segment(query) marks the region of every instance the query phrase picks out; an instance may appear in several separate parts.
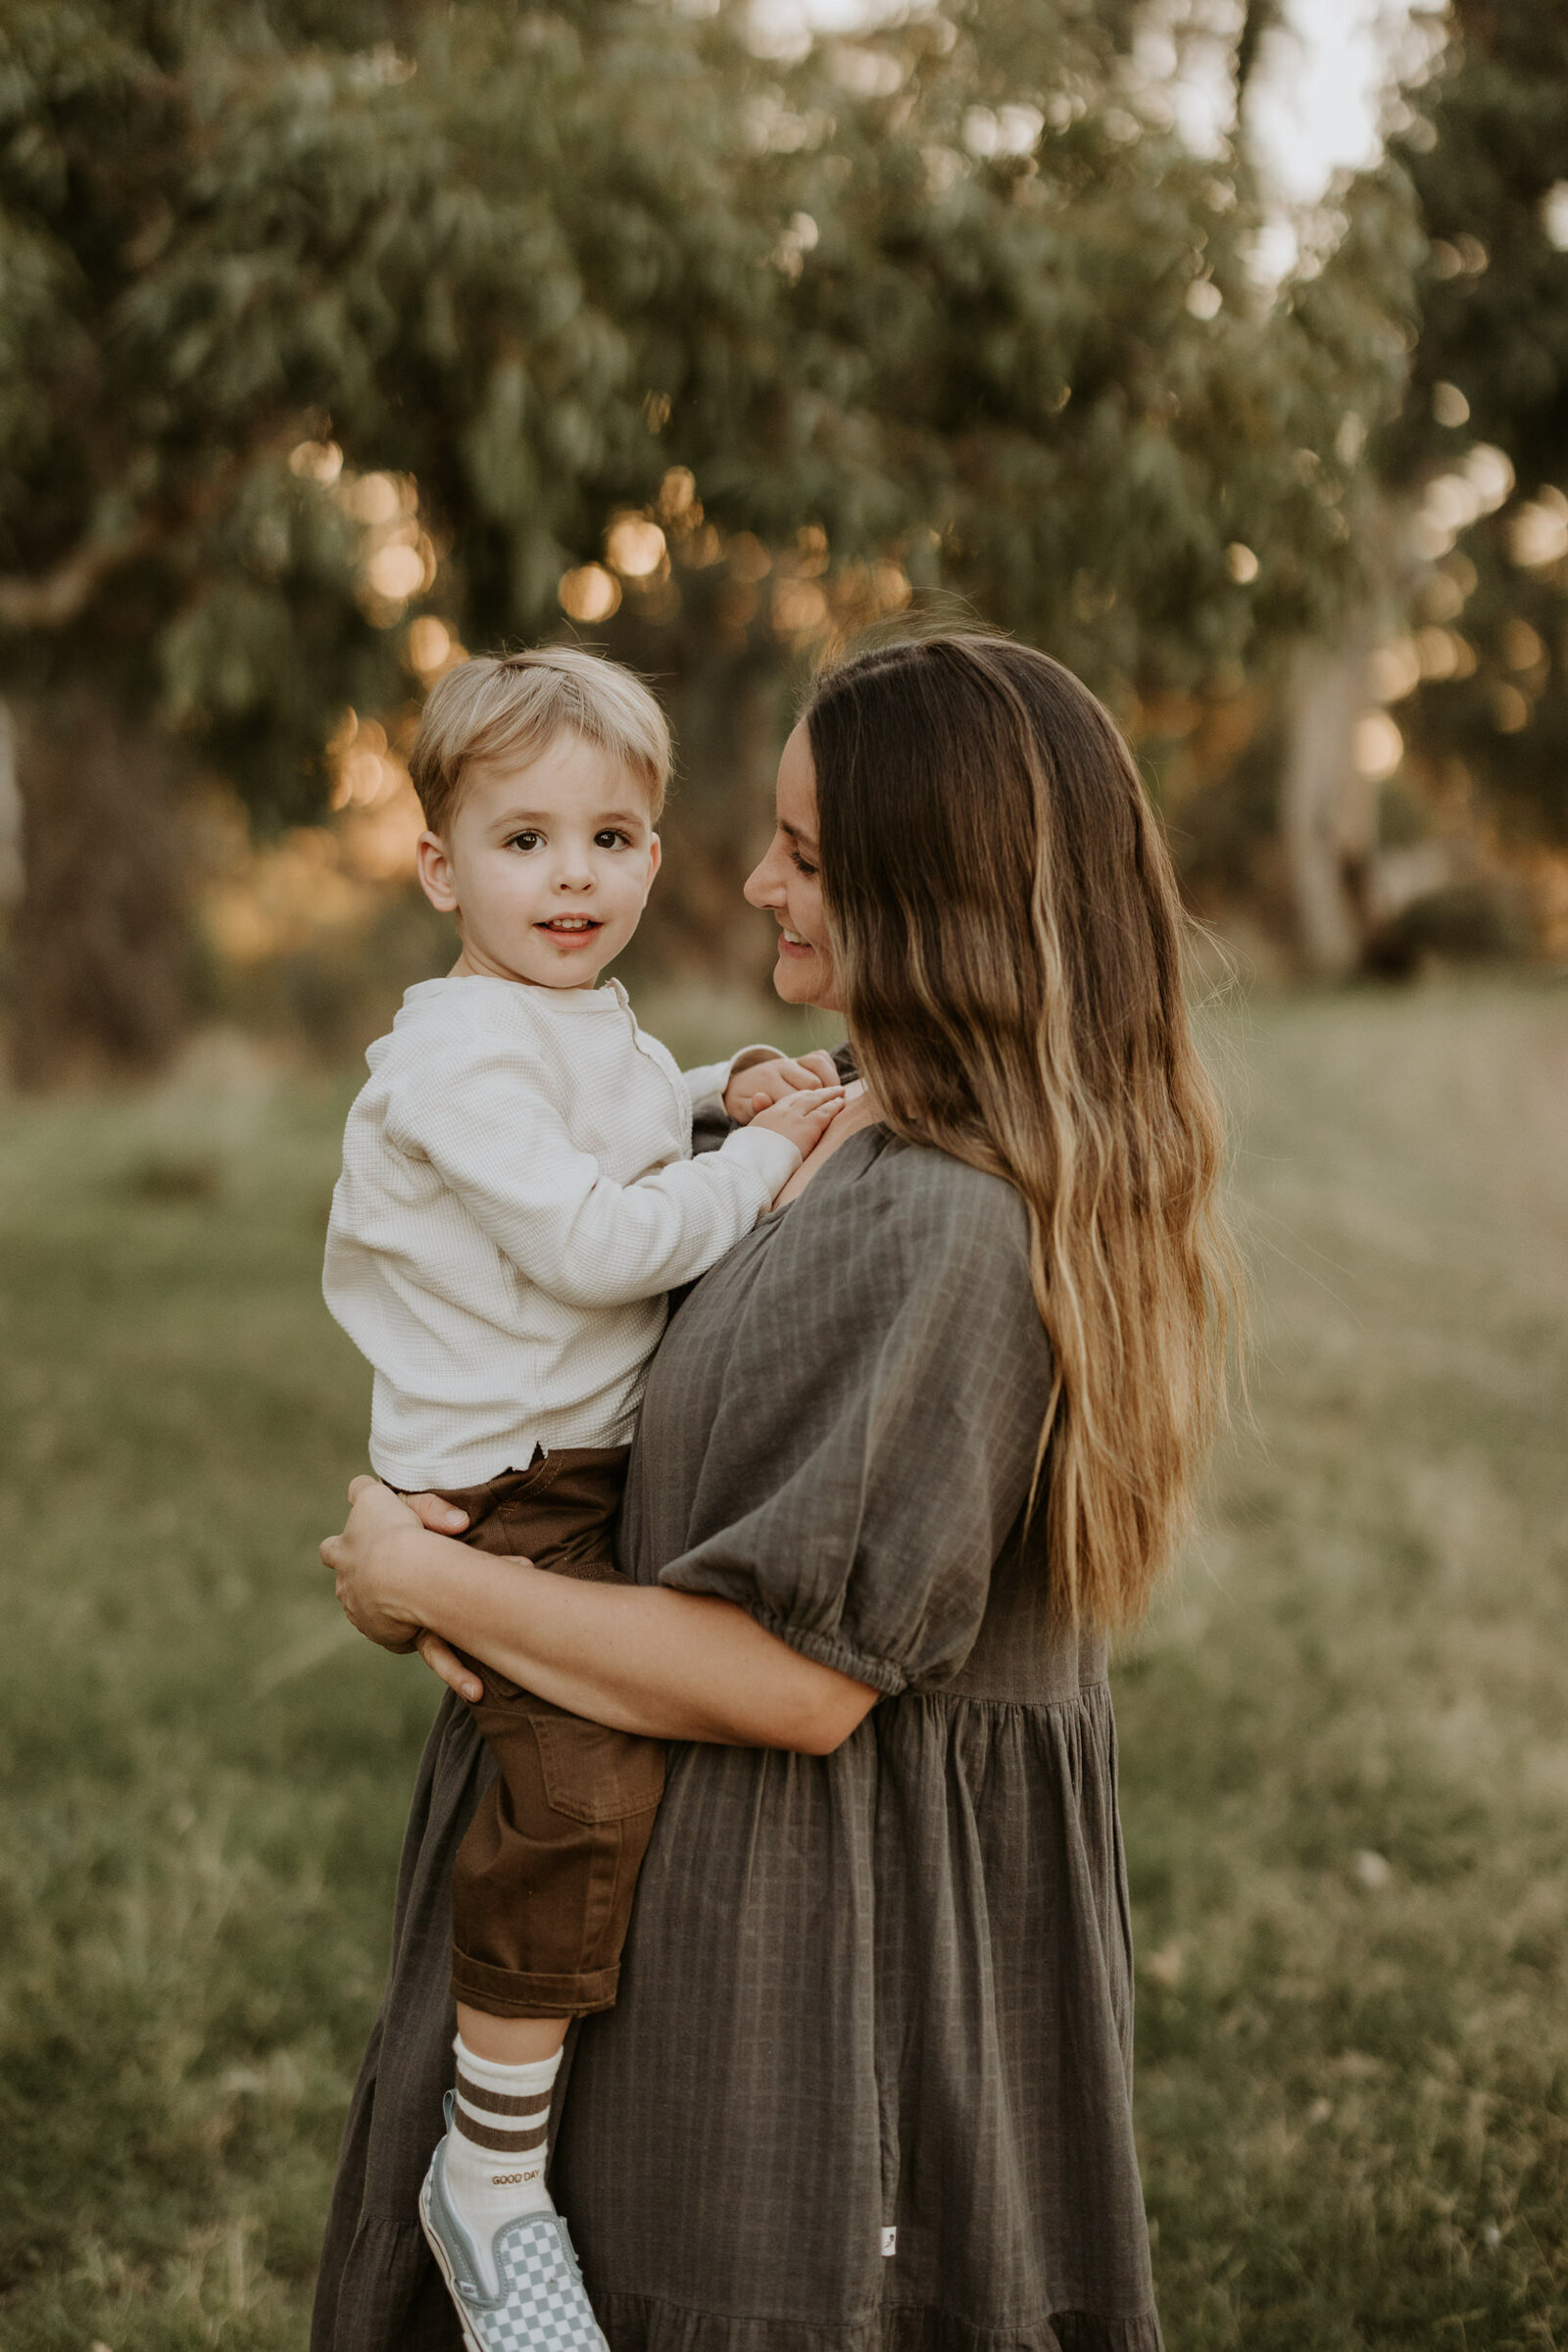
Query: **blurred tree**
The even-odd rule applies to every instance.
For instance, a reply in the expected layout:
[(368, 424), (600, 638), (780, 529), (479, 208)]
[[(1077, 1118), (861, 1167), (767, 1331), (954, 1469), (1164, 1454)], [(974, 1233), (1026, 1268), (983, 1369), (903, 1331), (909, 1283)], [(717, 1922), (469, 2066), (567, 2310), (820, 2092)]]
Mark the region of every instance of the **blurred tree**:
[[(1420, 283), (1420, 330), (1407, 404), (1377, 454), (1384, 478), (1410, 499), (1426, 498), (1421, 554), (1442, 558), (1418, 595), (1411, 697), (1398, 711), (1429, 816), (1442, 820), (1467, 803), (1515, 840), (1568, 843), (1568, 4), (1563, 0), (1453, 0), (1450, 42), (1436, 74), (1408, 95), (1408, 115), (1394, 148), (1415, 190), (1430, 247)], [(1500, 449), (1513, 467), (1515, 494), (1477, 518), (1464, 457), (1475, 442)]]
[[(155, 1064), (178, 1035), (185, 1002), (184, 838), (172, 802), (192, 763), (217, 759), (280, 808), (306, 806), (301, 767), (321, 748), (323, 710), (394, 687), (385, 639), (363, 608), (363, 530), (342, 503), (287, 464), (301, 431), (290, 391), (238, 354), (225, 383), (195, 383), (189, 350), (153, 323), (160, 274), (210, 230), (220, 34), (252, 30), (245, 11), (12, 2), (0, 22), (0, 678), (19, 710), (26, 886), (12, 939), (12, 1061), (24, 1083), (44, 1083), (90, 1063)], [(229, 301), (244, 308), (246, 257), (229, 247)]]
[[(1278, 289), (1274, 340), (1290, 353), (1298, 410), (1320, 436), (1332, 417), (1332, 466), (1320, 437), (1305, 433), (1295, 455), (1304, 485), (1333, 510), (1328, 520), (1348, 536), (1353, 556), (1333, 580), (1340, 593), (1254, 638), (1245, 693), (1226, 710), (1209, 703), (1193, 731), (1194, 754), (1180, 762), (1183, 870), (1196, 896), (1251, 912), (1301, 968), (1319, 977), (1341, 976), (1361, 960), (1366, 933), (1367, 874), (1376, 840), (1376, 798), (1361, 770), (1356, 745), (1371, 698), (1367, 663), (1399, 567), (1395, 518), (1369, 451), (1402, 407), (1416, 329), (1415, 279), (1425, 249), (1411, 190), (1399, 165), (1383, 156), (1370, 169), (1338, 173), (1315, 204), (1288, 207), (1276, 194), (1262, 211), (1268, 233), (1296, 244), (1296, 260)], [(1243, 0), (1233, 58), (1238, 181), (1257, 199), (1274, 180), (1251, 100), (1260, 67), (1276, 81), (1290, 74), (1300, 37), (1282, 0)]]
[[(157, 858), (146, 855), (154, 814), (195, 763), (220, 768), (265, 822), (322, 808), (325, 746), (345, 703), (383, 709), (411, 691), (398, 626), (433, 569), (410, 473), (415, 465), (463, 541), (449, 595), (488, 632), (539, 626), (570, 546), (595, 543), (614, 499), (646, 490), (662, 471), (649, 399), (673, 337), (697, 395), (724, 414), (736, 350), (767, 312), (766, 239), (733, 219), (722, 163), (738, 131), (708, 137), (700, 34), (655, 9), (581, 10), (584, 25), (506, 8), (162, 5), (19, 0), (0, 22), (0, 260), (8, 286), (0, 336), (0, 675), (22, 710), (27, 891), (13, 938), (12, 1030), (18, 1075), (38, 1083), (90, 1059), (154, 1061), (173, 1038), (182, 992), (178, 829), (161, 825)], [(417, 60), (391, 44), (417, 35)]]
[[(915, 57), (900, 85), (855, 105), (839, 88), (837, 133), (802, 171), (802, 199), (825, 217), (796, 289), (803, 333), (866, 379), (862, 405), (893, 469), (913, 476), (913, 514), (939, 530), (941, 570), (990, 616), (1042, 640), (1128, 709), (1134, 697), (1225, 682), (1259, 644), (1316, 625), (1344, 597), (1357, 472), (1341, 431), (1348, 409), (1377, 415), (1402, 380), (1403, 359), (1384, 270), (1371, 301), (1340, 269), (1277, 292), (1256, 274), (1262, 209), (1251, 172), (1230, 153), (1198, 157), (1175, 135), (1165, 95), (1121, 53), (1122, 10), (1068, 20), (1028, 0), (991, 0), (936, 22), (946, 54)], [(872, 50), (824, 46), (818, 71), (855, 93), (889, 41)], [(1362, 194), (1347, 242), (1365, 241), (1382, 190)]]
[[(1431, 42), (1424, 68), (1389, 107), (1387, 161), (1349, 186), (1352, 199), (1406, 189), (1418, 241), (1408, 297), (1411, 359), (1405, 396), (1373, 415), (1357, 514), (1367, 599), (1329, 639), (1299, 648), (1279, 692), (1261, 697), (1263, 722), (1251, 751), (1205, 795), (1201, 853), (1231, 885), (1282, 851), (1298, 939), (1312, 967), (1333, 973), (1366, 960), (1396, 968), (1429, 944), (1483, 953), (1519, 939), (1505, 897), (1483, 872), (1488, 833), (1520, 844), (1568, 841), (1568, 9), (1563, 0), (1455, 0), (1425, 20)], [(1396, 709), (1405, 757), (1383, 787), (1358, 770), (1353, 746), (1376, 687)], [(1343, 287), (1359, 278), (1379, 306), (1401, 307), (1376, 258), (1342, 245), (1332, 267)], [(1242, 53), (1255, 54), (1278, 19), (1274, 0), (1251, 0)], [(1260, 764), (1280, 779), (1279, 803), (1258, 790)]]
[[(1374, 494), (1360, 460), (1370, 424), (1396, 405), (1405, 373), (1407, 283), (1418, 253), (1397, 175), (1368, 176), (1347, 190), (1329, 260), (1278, 290), (1256, 273), (1264, 202), (1245, 159), (1196, 156), (1174, 135), (1163, 91), (1130, 61), (1137, 11), (1072, 15), (1026, 0), (993, 0), (852, 40), (823, 39), (792, 69), (774, 67), (751, 104), (773, 217), (788, 220), (770, 260), (790, 290), (773, 405), (781, 448), (762, 474), (737, 477), (723, 451), (694, 441), (678, 398), (665, 442), (692, 468), (710, 521), (742, 526), (739, 578), (714, 602), (707, 562), (695, 579), (690, 510), (670, 532), (670, 565), (617, 582), (624, 599), (602, 640), (669, 679), (686, 737), (724, 737), (723, 709), (754, 714), (768, 686), (760, 639), (809, 656), (913, 587), (956, 589), (977, 612), (1049, 647), (1105, 693), (1157, 772), (1276, 649), (1329, 628), (1355, 587), (1354, 550)], [(770, 728), (752, 725), (724, 767), (695, 779), (704, 846), (702, 938), (713, 939), (714, 900), (743, 864), (735, 835), (763, 798)], [(664, 954), (698, 913), (675, 867), (650, 929)], [(760, 771), (750, 802), (732, 786), (749, 761)], [(757, 579), (758, 544), (773, 555), (770, 580)]]
[[(1360, 664), (1365, 552), (1380, 557), (1381, 498), (1363, 461), (1370, 432), (1399, 405), (1411, 333), (1410, 279), (1421, 250), (1398, 171), (1364, 172), (1339, 185), (1304, 230), (1301, 264), (1277, 287), (1261, 268), (1271, 208), (1243, 135), (1249, 76), (1281, 13), (1274, 0), (1250, 0), (1232, 52), (1237, 144), (1200, 159), (1173, 135), (1164, 90), (1150, 78), (1167, 13), (1104, 0), (1072, 44), (1044, 40), (1036, 11), (988, 7), (951, 52), (952, 86), (927, 74), (921, 95), (949, 120), (911, 125), (927, 164), (934, 134), (979, 158), (943, 213), (936, 267), (953, 272), (934, 334), (952, 389), (933, 473), (957, 473), (958, 511), (945, 565), (987, 612), (1051, 646), (1106, 692), (1177, 797), (1235, 720), (1224, 712), (1295, 655), (1285, 694), (1295, 715), (1268, 832), (1284, 848), (1297, 930), (1312, 961), (1330, 960), (1339, 845), (1324, 838), (1325, 722), (1348, 763), (1354, 698), (1343, 673)], [(1047, 132), (1016, 158), (1006, 155), (1020, 118)], [(1325, 662), (1305, 651), (1344, 633), (1351, 649)], [(1051, 385), (1064, 406), (1047, 416)]]
[[(147, 984), (150, 936), (114, 950), (132, 891), (99, 891), (107, 828), (144, 830), (144, 779), (204, 763), (233, 779), (264, 822), (322, 807), (325, 747), (344, 704), (386, 710), (414, 689), (405, 624), (427, 595), (468, 643), (540, 633), (567, 608), (590, 626), (620, 597), (716, 770), (734, 761), (726, 711), (739, 678), (754, 768), (785, 665), (838, 625), (942, 581), (1080, 667), (1134, 719), (1181, 690), (1232, 692), (1250, 653), (1321, 624), (1345, 592), (1360, 482), (1347, 414), (1374, 421), (1397, 391), (1397, 188), (1370, 181), (1348, 198), (1346, 233), (1329, 267), (1275, 295), (1252, 272), (1259, 210), (1245, 168), (1183, 148), (1158, 91), (1133, 71), (1119, 24), (1055, 0), (975, 0), (789, 61), (756, 56), (740, 7), (707, 18), (660, 0), (563, 0), (551, 10), (422, 0), (9, 0), (0, 36), (0, 676), (24, 709), (28, 872), (50, 874), (49, 912), (23, 910), (12, 1004), (19, 1069), (40, 1079), (86, 1053), (154, 1055), (170, 1029), (113, 1002), (178, 1002)], [(94, 932), (102, 964), (89, 991), (47, 980), (51, 956), (77, 967)], [(177, 954), (177, 878), (164, 858), (159, 937)]]

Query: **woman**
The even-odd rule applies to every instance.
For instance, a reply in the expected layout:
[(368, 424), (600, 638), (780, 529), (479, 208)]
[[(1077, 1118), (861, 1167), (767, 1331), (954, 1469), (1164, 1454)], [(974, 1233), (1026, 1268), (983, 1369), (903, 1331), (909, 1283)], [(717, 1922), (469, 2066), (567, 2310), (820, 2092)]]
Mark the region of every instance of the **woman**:
[(1158, 2352), (1130, 2109), (1132, 1970), (1104, 1634), (1139, 1617), (1183, 1511), (1210, 1419), (1227, 1259), (1213, 1221), (1220, 1126), (1183, 1008), (1180, 912), (1167, 856), (1125, 747), (1100, 705), (1057, 663), (1007, 642), (951, 635), (864, 654), (823, 679), (780, 764), (777, 834), (746, 894), (779, 922), (779, 994), (844, 1012), (864, 1087), (770, 1215), (698, 1285), (672, 1321), (651, 1376), (620, 1534), (631, 1588), (571, 1584), (455, 1545), (367, 1480), (328, 1557), (353, 1621), (390, 1648), (417, 1645), (454, 1688), (427, 1749), (405, 1856), (391, 1984), (346, 2135), (317, 2314), (319, 2352), (456, 2344), (455, 2321), (419, 2240), (414, 2203), (450, 2077), (445, 1879), (484, 1770), (455, 1645), (590, 1719), (677, 1741), (612, 2011), (581, 2029), (553, 2163), (613, 2352), (859, 2352), (869, 2346)]

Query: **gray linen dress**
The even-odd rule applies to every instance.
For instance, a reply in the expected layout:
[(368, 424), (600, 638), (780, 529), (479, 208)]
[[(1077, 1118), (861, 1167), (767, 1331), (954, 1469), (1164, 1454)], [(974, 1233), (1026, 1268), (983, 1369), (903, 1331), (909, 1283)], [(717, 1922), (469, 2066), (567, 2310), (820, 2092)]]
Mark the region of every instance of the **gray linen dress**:
[[(638, 1581), (729, 1597), (786, 1642), (884, 1693), (860, 1729), (828, 1758), (678, 1743), (636, 1901), (617, 2006), (576, 2032), (552, 2179), (612, 2352), (1159, 2352), (1131, 2118), (1131, 1949), (1103, 1645), (1050, 1622), (1040, 1521), (1024, 1514), (1050, 1362), (1028, 1284), (1026, 1217), (1010, 1187), (874, 1128), (842, 1147), (798, 1203), (767, 1217), (698, 1285), (672, 1322), (651, 1375), (622, 1524), (623, 1564)], [(447, 1700), (425, 1752), (400, 1885), (391, 1980), (346, 2131), (318, 2300), (315, 2352), (449, 2352), (460, 2340), (413, 2210), (450, 2077), (446, 1890), (452, 1853), (490, 1767), (461, 1702)]]

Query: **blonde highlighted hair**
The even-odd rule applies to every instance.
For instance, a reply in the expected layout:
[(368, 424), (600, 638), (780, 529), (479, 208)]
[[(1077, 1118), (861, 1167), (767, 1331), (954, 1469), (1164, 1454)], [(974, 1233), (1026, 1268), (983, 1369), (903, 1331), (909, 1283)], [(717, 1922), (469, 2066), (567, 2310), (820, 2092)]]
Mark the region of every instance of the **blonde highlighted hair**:
[(1104, 709), (1073, 675), (1048, 657), (1004, 640), (955, 632), (882, 647), (849, 661), (818, 681), (805, 718), (816, 775), (823, 892), (853, 1046), (889, 1127), (1012, 1183), (1029, 1211), (1033, 1296), (1052, 1346), (1053, 1377), (1036, 1464), (1055, 1608), (1069, 1620), (1109, 1627), (1137, 1621), (1183, 1522), (1223, 1392), (1225, 1333), (1241, 1295), (1216, 1195), (1224, 1146), (1220, 1107), (1193, 1040), (1183, 984), (1184, 916), (1167, 849), (1127, 747)]
[(636, 674), (610, 660), (569, 647), (548, 647), (513, 655), (474, 658), (450, 670), (433, 688), (424, 704), (410, 760), (410, 770), (428, 827), (440, 834), (456, 810), (469, 768), (496, 762), (524, 764), (542, 755), (562, 732), (572, 732), (625, 763), (649, 791), (655, 822), (662, 809), (672, 764), (668, 725), (656, 698)]

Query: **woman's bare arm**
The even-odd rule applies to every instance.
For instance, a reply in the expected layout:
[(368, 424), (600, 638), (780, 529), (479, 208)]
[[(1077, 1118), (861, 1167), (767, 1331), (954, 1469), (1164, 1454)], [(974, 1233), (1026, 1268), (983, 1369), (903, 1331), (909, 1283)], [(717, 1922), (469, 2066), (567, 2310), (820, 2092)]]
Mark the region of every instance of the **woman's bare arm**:
[[(727, 1601), (653, 1588), (589, 1584), (478, 1552), (423, 1528), (409, 1507), (373, 1480), (360, 1479), (350, 1490), (353, 1508), (344, 1533), (321, 1545), (322, 1560), (334, 1571), (339, 1600), (357, 1629), (389, 1649), (411, 1650), (424, 1630), (487, 1662), (540, 1696), (593, 1720), (645, 1736), (825, 1754), (843, 1744), (878, 1696), (871, 1688), (802, 1656)], [(439, 1658), (428, 1659), (449, 1680)]]

